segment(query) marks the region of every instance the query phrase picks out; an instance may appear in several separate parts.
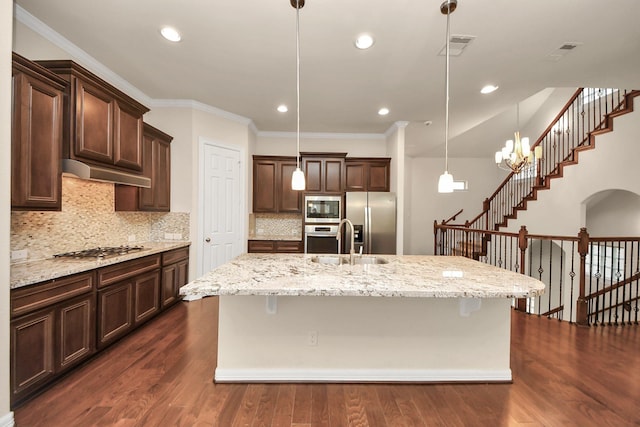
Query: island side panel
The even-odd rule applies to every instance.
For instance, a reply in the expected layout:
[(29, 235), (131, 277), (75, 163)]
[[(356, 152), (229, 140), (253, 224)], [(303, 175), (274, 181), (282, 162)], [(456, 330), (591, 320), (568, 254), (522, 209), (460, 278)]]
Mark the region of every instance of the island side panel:
[[(481, 299), (481, 309), (465, 317), (460, 315), (458, 298), (412, 298), (285, 296), (277, 297), (276, 313), (268, 314), (265, 296), (220, 296), (218, 361), (215, 377), (216, 382), (270, 382), (315, 381), (337, 382), (392, 381), (440, 382), (445, 381), (510, 381), (510, 299)], [(317, 344), (313, 345), (308, 336), (317, 332)]]

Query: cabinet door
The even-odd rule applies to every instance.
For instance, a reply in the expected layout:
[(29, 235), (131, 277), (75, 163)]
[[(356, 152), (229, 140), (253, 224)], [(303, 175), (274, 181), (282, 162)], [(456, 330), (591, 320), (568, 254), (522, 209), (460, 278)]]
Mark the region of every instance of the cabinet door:
[(177, 272), (177, 264), (173, 264), (162, 268), (162, 283), (161, 302), (162, 308), (167, 307), (175, 302), (176, 296), (174, 295), (176, 286)]
[(49, 380), (54, 374), (55, 310), (51, 308), (27, 315), (12, 321), (10, 326), (11, 332), (10, 344), (11, 362), (10, 367), (12, 402), (17, 401)]
[(121, 167), (135, 171), (142, 171), (142, 150), (143, 120), (139, 113), (129, 109), (116, 101), (113, 103), (114, 113), (114, 129), (113, 140), (114, 164)]
[(139, 208), (142, 210), (153, 209), (155, 205), (154, 190), (154, 184), (153, 179), (155, 167), (154, 160), (154, 138), (144, 134), (143, 139), (142, 151), (143, 175), (151, 179), (152, 181), (151, 188), (139, 188)]
[(280, 253), (303, 253), (304, 249), (302, 241), (276, 241), (276, 247), (275, 252)]
[(154, 141), (155, 154), (154, 163), (153, 161), (154, 167), (152, 183), (155, 199), (155, 203), (154, 210), (159, 211), (170, 211), (170, 191), (171, 175), (170, 144), (171, 143), (159, 140)]
[(57, 327), (58, 339), (57, 349), (58, 355), (58, 367), (57, 371), (62, 371), (76, 364), (90, 356), (95, 352), (95, 311), (94, 294), (88, 294), (88, 295), (68, 301), (60, 305), (58, 309), (58, 329)]
[(266, 160), (254, 160), (253, 187), (253, 212), (277, 212), (276, 196), (277, 192), (276, 182), (277, 174), (277, 165), (276, 161)]
[(275, 252), (275, 246), (274, 241), (268, 240), (248, 240), (248, 253), (271, 253)]
[(104, 91), (76, 78), (76, 101), (75, 140), (73, 146), (75, 156), (109, 164), (113, 164), (114, 159), (113, 148), (113, 98)]
[(383, 162), (370, 162), (368, 166), (368, 174), (367, 191), (377, 191), (386, 192), (390, 191), (390, 163), (387, 161)]
[(132, 305), (133, 300), (132, 295), (132, 282), (128, 281), (110, 286), (98, 292), (98, 348), (102, 348), (110, 342), (123, 335), (133, 327), (134, 323)]
[(366, 191), (366, 179), (365, 175), (366, 169), (365, 164), (361, 162), (354, 163), (346, 162), (345, 165), (345, 191)]
[(310, 192), (323, 192), (322, 179), (322, 173), (323, 163), (321, 159), (303, 159), (303, 164), (305, 175), (306, 184), (305, 191)]
[(324, 187), (323, 191), (329, 193), (341, 193), (343, 190), (343, 181), (342, 177), (344, 161), (340, 160), (333, 160), (327, 159), (324, 164)]
[(12, 161), (12, 185), (11, 202), (13, 208), (61, 210), (61, 168), (62, 146), (62, 92), (35, 78), (19, 72), (13, 78), (13, 92), (12, 147), (11, 151)]
[(135, 324), (139, 324), (147, 320), (157, 314), (160, 310), (160, 274), (158, 270), (150, 273), (135, 277), (133, 281), (134, 299), (134, 320)]
[(291, 189), (291, 177), (297, 166), (295, 162), (291, 163), (281, 162), (278, 169), (279, 171), (279, 181), (278, 208), (278, 212), (285, 213), (301, 213), (301, 191)]

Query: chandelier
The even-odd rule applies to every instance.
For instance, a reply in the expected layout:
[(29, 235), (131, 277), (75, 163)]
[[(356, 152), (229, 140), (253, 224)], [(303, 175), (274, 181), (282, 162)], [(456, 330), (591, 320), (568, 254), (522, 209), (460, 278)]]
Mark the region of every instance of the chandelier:
[[(514, 139), (507, 140), (503, 148), (495, 153), (495, 162), (499, 168), (510, 171), (516, 174), (520, 172), (534, 163), (536, 159), (542, 158), (542, 147), (537, 145), (532, 153), (528, 136), (521, 138), (519, 130), (514, 131)], [(517, 129), (519, 129), (519, 104), (517, 104), (516, 112), (517, 114)]]

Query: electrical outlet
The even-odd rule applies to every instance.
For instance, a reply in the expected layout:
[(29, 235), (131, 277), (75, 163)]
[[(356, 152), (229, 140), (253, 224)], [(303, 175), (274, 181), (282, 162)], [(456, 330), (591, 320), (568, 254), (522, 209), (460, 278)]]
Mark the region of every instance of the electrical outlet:
[(23, 260), (27, 258), (28, 256), (28, 250), (24, 249), (25, 250), (21, 250), (11, 251), (11, 260), (14, 261)]
[(164, 239), (167, 240), (173, 240), (173, 234), (171, 233), (166, 233), (165, 231), (164, 235)]
[(182, 234), (180, 233), (174, 233), (173, 236), (174, 240), (182, 240)]
[(318, 344), (318, 332), (316, 331), (309, 331), (308, 336), (308, 345), (311, 346), (317, 346)]
[(136, 236), (134, 235), (129, 235), (128, 238), (128, 242), (135, 242), (136, 240)]

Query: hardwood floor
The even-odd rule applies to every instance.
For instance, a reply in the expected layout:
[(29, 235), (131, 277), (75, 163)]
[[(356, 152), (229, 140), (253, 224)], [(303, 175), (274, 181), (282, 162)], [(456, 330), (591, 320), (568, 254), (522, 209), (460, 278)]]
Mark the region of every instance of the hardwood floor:
[(514, 380), (512, 384), (439, 384), (435, 385), (343, 384), (212, 384), (212, 377), (216, 362), (217, 297), (178, 305), (113, 346), (14, 412), (17, 427), (40, 426), (351, 426), (620, 426), (640, 425), (640, 334), (638, 326), (580, 328), (569, 324), (514, 312), (512, 316), (512, 368)]

